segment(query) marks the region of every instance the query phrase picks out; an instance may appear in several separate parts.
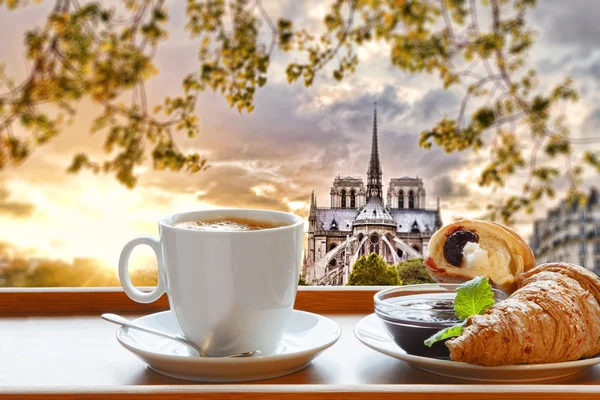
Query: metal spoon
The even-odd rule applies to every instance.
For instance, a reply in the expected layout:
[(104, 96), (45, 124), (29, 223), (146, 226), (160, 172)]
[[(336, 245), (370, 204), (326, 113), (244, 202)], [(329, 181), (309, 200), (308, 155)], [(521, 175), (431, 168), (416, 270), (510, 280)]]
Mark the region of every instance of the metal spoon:
[[(113, 323), (142, 331), (147, 333), (152, 334), (173, 340), (191, 348), (201, 357), (211, 357), (200, 348), (191, 342), (185, 339), (175, 335), (166, 333), (156, 330), (137, 324), (137, 323), (119, 315), (109, 313), (101, 314), (101, 318), (105, 320)], [(217, 358), (226, 358), (249, 357), (255, 355), (260, 354), (260, 350), (255, 350), (242, 353), (220, 357)]]

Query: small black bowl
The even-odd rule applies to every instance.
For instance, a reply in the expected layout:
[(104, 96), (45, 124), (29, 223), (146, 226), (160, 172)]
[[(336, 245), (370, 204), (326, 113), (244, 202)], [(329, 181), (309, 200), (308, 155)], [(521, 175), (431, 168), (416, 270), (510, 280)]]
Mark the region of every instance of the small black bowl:
[[(386, 289), (374, 294), (375, 313), (381, 320), (386, 330), (395, 343), (409, 354), (426, 357), (442, 359), (448, 359), (450, 355), (448, 350), (443, 341), (434, 343), (432, 347), (427, 347), (423, 342), (442, 329), (456, 324), (460, 322), (454, 311), (453, 304), (459, 284), (421, 284), (402, 286)], [(493, 288), (494, 298), (497, 302), (508, 298), (505, 293)]]

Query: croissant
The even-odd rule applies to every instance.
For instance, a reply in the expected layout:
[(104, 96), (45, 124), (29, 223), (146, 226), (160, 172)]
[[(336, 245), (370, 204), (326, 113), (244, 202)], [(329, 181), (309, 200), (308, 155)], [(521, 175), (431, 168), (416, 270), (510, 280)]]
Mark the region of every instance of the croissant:
[(517, 279), (519, 275), (535, 266), (535, 259), (533, 253), (525, 241), (513, 230), (505, 226), (493, 222), (473, 220), (460, 220), (443, 227), (432, 236), (429, 243), (428, 253), (425, 259), (425, 264), (431, 277), (436, 281), (442, 283), (461, 283), (472, 279), (477, 276), (487, 276), (493, 286), (509, 294), (515, 291), (517, 287)]
[(540, 265), (520, 276), (518, 283), (519, 288), (507, 299), (494, 305), (483, 315), (469, 317), (463, 334), (444, 343), (449, 349), (452, 360), (488, 366), (547, 363), (570, 361), (593, 356), (600, 352), (600, 279), (592, 272), (582, 267), (564, 263), (550, 263)]

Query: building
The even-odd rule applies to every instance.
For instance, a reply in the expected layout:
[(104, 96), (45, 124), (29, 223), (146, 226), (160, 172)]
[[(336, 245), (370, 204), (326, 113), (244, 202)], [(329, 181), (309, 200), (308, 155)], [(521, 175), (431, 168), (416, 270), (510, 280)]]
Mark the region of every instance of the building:
[(562, 201), (556, 208), (549, 210), (546, 218), (534, 221), (534, 229), (530, 244), (535, 255), (537, 264), (547, 262), (567, 262), (583, 266), (600, 275), (600, 199), (597, 189), (591, 189), (587, 203), (583, 205), (576, 204), (568, 205), (566, 201)]
[(366, 186), (361, 177), (342, 177), (338, 175), (333, 182), (330, 193), (330, 207), (319, 207), (313, 191), (310, 208), (308, 235), (303, 272), (303, 276), (309, 285), (345, 285), (356, 259), (362, 255), (376, 252), (390, 264), (421, 256), (426, 250), (431, 235), (442, 226), (438, 198), (437, 209), (426, 209), (426, 191), (422, 179), (409, 177), (395, 178), (390, 179), (385, 197), (378, 149), (377, 112), (375, 104), (370, 158), (367, 171)]

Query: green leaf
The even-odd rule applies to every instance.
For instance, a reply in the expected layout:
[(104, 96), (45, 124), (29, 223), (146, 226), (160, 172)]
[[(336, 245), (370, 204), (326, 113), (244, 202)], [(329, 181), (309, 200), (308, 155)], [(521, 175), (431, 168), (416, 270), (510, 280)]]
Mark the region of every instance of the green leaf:
[(448, 338), (460, 336), (463, 332), (465, 327), (465, 322), (449, 327), (439, 331), (423, 342), (426, 346), (431, 347), (435, 343), (439, 341), (444, 340)]
[(495, 303), (492, 289), (487, 277), (477, 277), (460, 285), (457, 290), (457, 294), (454, 303), (455, 311), (459, 319), (463, 320), (468, 318), (469, 316), (482, 314)]

